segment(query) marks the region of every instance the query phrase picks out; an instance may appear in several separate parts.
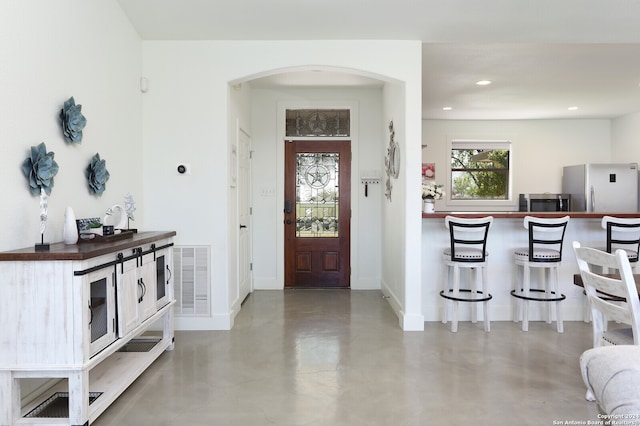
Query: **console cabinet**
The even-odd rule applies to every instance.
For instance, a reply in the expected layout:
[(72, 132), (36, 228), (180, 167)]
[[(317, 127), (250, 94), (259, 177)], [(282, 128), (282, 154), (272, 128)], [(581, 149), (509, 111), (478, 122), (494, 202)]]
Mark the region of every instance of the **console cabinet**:
[[(175, 232), (145, 232), (112, 242), (79, 243), (75, 245), (53, 244), (48, 252), (36, 252), (32, 248), (0, 253), (0, 415), (0, 425), (32, 424), (89, 425), (156, 359), (166, 350), (172, 350), (174, 345), (173, 316), (172, 248)], [(21, 379), (40, 379), (48, 384), (26, 402), (21, 392)]]

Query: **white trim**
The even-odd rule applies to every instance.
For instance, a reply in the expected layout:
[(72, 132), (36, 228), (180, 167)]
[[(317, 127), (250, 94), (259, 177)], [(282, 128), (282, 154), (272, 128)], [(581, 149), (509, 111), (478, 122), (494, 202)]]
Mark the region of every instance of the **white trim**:
[(473, 139), (453, 139), (450, 144), (452, 148), (454, 147), (458, 149), (476, 149), (480, 144), (487, 149), (511, 149), (512, 143), (510, 140), (495, 140)]
[(230, 330), (233, 324), (233, 319), (230, 312), (230, 314), (218, 314), (208, 318), (204, 318), (174, 317), (174, 330)]

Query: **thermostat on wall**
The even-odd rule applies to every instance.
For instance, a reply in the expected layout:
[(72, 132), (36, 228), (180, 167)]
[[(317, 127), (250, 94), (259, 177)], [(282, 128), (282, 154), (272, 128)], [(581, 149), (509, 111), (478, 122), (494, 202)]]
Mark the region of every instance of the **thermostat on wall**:
[(176, 166), (176, 169), (178, 173), (178, 174), (185, 175), (190, 175), (191, 173), (191, 165), (188, 163), (181, 163)]

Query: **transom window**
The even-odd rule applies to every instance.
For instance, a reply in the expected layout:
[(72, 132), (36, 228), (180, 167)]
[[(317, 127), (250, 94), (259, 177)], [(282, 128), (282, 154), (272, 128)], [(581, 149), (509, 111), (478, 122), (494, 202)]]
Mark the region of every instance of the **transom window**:
[(286, 109), (286, 136), (303, 137), (350, 137), (350, 109)]
[(510, 199), (511, 163), (511, 141), (495, 141), (453, 140), (451, 146), (450, 170), (451, 176), (450, 200), (480, 200), (489, 201)]

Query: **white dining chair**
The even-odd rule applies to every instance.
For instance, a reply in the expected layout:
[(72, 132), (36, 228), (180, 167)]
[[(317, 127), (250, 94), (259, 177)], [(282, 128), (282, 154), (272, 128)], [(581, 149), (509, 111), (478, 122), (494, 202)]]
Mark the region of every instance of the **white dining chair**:
[[(593, 328), (593, 347), (609, 345), (627, 344), (638, 345), (640, 341), (640, 302), (638, 292), (629, 260), (624, 250), (619, 249), (613, 254), (607, 253), (601, 250), (581, 246), (579, 242), (573, 241), (573, 247), (582, 280), (591, 308)], [(628, 327), (618, 327), (610, 330), (605, 326), (605, 322), (611, 320), (630, 326)], [(602, 270), (617, 270), (619, 274), (602, 274)]]
[[(613, 253), (618, 249), (624, 250), (628, 258), (633, 271), (635, 270), (638, 260), (638, 254), (640, 250), (640, 218), (623, 218), (606, 215), (602, 217), (601, 226), (605, 231), (606, 242), (603, 250), (609, 253)], [(589, 322), (591, 318), (590, 306), (587, 297), (585, 297), (583, 318), (585, 322)], [(608, 271), (612, 273), (617, 271)]]
[[(610, 345), (640, 345), (640, 299), (627, 253), (621, 249), (612, 254), (597, 249), (581, 246), (579, 242), (573, 241), (573, 248), (583, 283), (591, 309), (593, 333), (593, 346), (598, 347)], [(606, 325), (609, 320), (628, 325), (610, 328)], [(591, 401), (595, 400), (594, 395), (588, 389), (586, 398)], [(602, 274), (602, 270), (606, 271), (617, 270), (619, 274)]]

